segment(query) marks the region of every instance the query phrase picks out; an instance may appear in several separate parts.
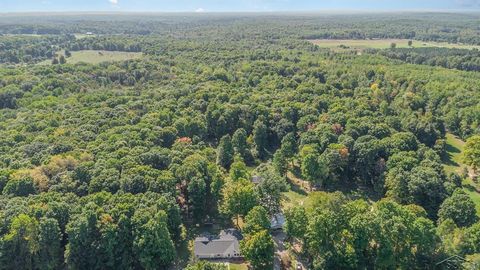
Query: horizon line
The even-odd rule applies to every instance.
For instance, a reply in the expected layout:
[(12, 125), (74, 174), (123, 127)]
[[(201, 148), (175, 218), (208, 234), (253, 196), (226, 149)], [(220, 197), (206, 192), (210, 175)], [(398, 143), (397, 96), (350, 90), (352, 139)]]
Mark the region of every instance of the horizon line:
[(103, 14), (107, 15), (110, 14), (189, 14), (195, 14), (199, 15), (204, 14), (237, 14), (241, 13), (264, 14), (278, 13), (289, 14), (317, 14), (328, 13), (332, 14), (353, 13), (433, 13), (480, 13), (480, 9), (400, 9), (380, 9), (376, 10), (366, 9), (321, 9), (317, 10), (255, 10), (233, 11), (208, 10), (196, 11), (189, 10), (169, 11), (150, 11), (146, 10), (130, 11), (98, 10), (86, 10), (82, 11), (68, 10), (63, 11), (59, 10), (51, 11), (14, 11), (0, 12), (0, 15), (24, 15), (39, 14), (37, 15), (46, 14), (65, 15), (90, 14), (94, 15)]

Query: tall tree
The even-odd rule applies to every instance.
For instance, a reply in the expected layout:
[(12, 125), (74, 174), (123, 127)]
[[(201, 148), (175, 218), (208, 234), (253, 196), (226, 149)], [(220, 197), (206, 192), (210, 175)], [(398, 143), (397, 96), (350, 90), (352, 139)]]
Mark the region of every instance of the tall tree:
[(175, 249), (168, 230), (166, 216), (165, 212), (161, 211), (154, 216), (147, 212), (140, 211), (135, 214), (134, 219), (134, 232), (133, 251), (140, 264), (143, 268), (148, 270), (159, 269), (167, 269), (170, 264), (174, 261), (176, 255)]
[(254, 144), (255, 148), (255, 153), (258, 158), (263, 159), (265, 158), (267, 154), (268, 142), (268, 132), (267, 127), (264, 122), (260, 119), (257, 119), (254, 124), (253, 135)]
[(253, 234), (259, 232), (263, 230), (268, 230), (270, 227), (270, 220), (267, 212), (264, 207), (260, 206), (255, 206), (255, 207), (251, 209), (245, 217), (244, 225), (242, 231), (243, 232), (248, 235)]
[(250, 151), (247, 142), (247, 135), (246, 131), (242, 128), (236, 130), (232, 137), (232, 145), (234, 149), (235, 155), (239, 155), (246, 161), (248, 161), (251, 157)]
[[(35, 260), (40, 248), (38, 240), (38, 222), (33, 218), (25, 214), (21, 214), (12, 219), (8, 233), (4, 235), (0, 242), (0, 262), (3, 264), (1, 268), (8, 269), (36, 269)], [(45, 249), (49, 247), (41, 247)]]
[(245, 258), (249, 261), (253, 268), (257, 270), (266, 269), (272, 269), (274, 261), (274, 244), (273, 240), (271, 236), (267, 230), (264, 230), (248, 236), (241, 242), (241, 251)]
[(247, 180), (250, 181), (250, 177), (251, 177), (246, 165), (242, 158), (239, 156), (235, 156), (235, 160), (231, 166), (230, 169), (229, 174), (230, 178), (234, 181), (241, 179)]
[(221, 207), (221, 211), (226, 214), (232, 217), (236, 216), (237, 220), (237, 225), (240, 216), (245, 216), (251, 209), (257, 205), (257, 199), (253, 184), (248, 180), (240, 179), (236, 181), (231, 181), (227, 182), (223, 189), (223, 201)]
[(298, 150), (297, 142), (294, 133), (289, 133), (282, 139), (281, 144), (281, 149), (286, 158), (290, 159), (294, 159), (293, 158)]
[(300, 239), (304, 239), (306, 232), (308, 221), (306, 213), (305, 208), (301, 207), (295, 207), (288, 209), (285, 213), (286, 222), (285, 223), (285, 231), (288, 236), (294, 237)]
[(38, 269), (42, 269), (51, 270), (60, 269), (63, 262), (63, 256), (62, 252), (61, 243), (62, 238), (59, 225), (56, 219), (50, 218), (42, 218), (39, 223), (38, 238), (39, 245), (40, 249), (37, 258), (36, 265)]
[(221, 139), (217, 149), (217, 164), (223, 167), (228, 169), (233, 161), (234, 155), (234, 148), (233, 148), (231, 139), (230, 135), (226, 135), (221, 138)]
[(273, 165), (275, 169), (278, 174), (284, 176), (287, 174), (288, 168), (288, 162), (287, 158), (282, 150), (283, 149), (280, 149), (276, 151), (273, 157)]
[(271, 215), (275, 214), (280, 212), (281, 204), (281, 200), (283, 197), (283, 192), (286, 192), (288, 189), (288, 185), (285, 176), (282, 176), (277, 173), (272, 165), (268, 164), (261, 164), (256, 170), (257, 176), (261, 178), (261, 181), (255, 186), (255, 190), (258, 196), (259, 202)]
[[(100, 233), (96, 227), (97, 221), (97, 214), (91, 209), (87, 209), (82, 213), (72, 218), (67, 227), (66, 231), (69, 236), (65, 254), (65, 259), (68, 269), (93, 269), (99, 267), (97, 259), (96, 246), (96, 242), (100, 237)], [(88, 207), (92, 207), (90, 204)]]
[(206, 210), (207, 194), (207, 187), (205, 182), (203, 178), (199, 177), (194, 177), (189, 183), (187, 188), (189, 195), (189, 205), (191, 205), (192, 209), (193, 216), (196, 221), (200, 221), (205, 215)]
[(444, 201), (441, 205), (438, 213), (439, 221), (440, 222), (447, 219), (451, 219), (455, 222), (457, 226), (462, 227), (466, 227), (471, 225), (475, 223), (478, 219), (476, 212), (475, 204), (471, 198), (461, 189), (457, 189), (452, 196), (444, 200)]
[(308, 181), (313, 184), (317, 184), (321, 186), (327, 180), (328, 174), (328, 167), (320, 160), (316, 154), (307, 154), (302, 160), (301, 168), (302, 172), (302, 176)]
[(466, 141), (464, 155), (464, 162), (468, 165), (472, 166), (475, 171), (477, 171), (480, 166), (480, 135), (476, 135), (471, 137)]

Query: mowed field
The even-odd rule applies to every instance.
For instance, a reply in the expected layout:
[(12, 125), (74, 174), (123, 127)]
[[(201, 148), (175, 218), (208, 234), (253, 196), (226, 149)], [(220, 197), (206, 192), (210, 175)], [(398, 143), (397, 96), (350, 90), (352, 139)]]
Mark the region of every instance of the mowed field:
[[(456, 172), (460, 174), (465, 166), (462, 162), (462, 159), (465, 142), (456, 137), (452, 134), (447, 134), (446, 137), (447, 146), (446, 144), (447, 157), (443, 160), (446, 173)], [(477, 212), (480, 216), (480, 184), (473, 182), (471, 178), (466, 178), (463, 182), (464, 190), (471, 198), (475, 202), (476, 206)], [(471, 171), (471, 168), (468, 169)]]
[[(323, 48), (337, 49), (340, 50), (345, 49), (362, 50), (370, 48), (377, 49), (383, 49), (390, 48), (391, 44), (395, 43), (397, 48), (411, 48), (408, 44), (409, 39), (383, 39), (361, 40), (344, 40), (322, 39), (317, 40), (311, 40), (309, 41)], [(436, 42), (428, 42), (412, 40), (412, 48), (431, 47), (460, 48), (458, 49), (473, 49), (475, 48), (480, 49), (480, 46), (460, 44), (456, 44)]]
[[(143, 57), (143, 54), (140, 52), (126, 52), (114, 51), (92, 50), (85, 50), (81, 51), (71, 51), (71, 57), (66, 58), (68, 64), (73, 64), (81, 62), (96, 64), (103, 62), (109, 62), (129, 60), (134, 59), (138, 59)], [(45, 65), (50, 65), (52, 61), (50, 60), (46, 60), (38, 64)], [(64, 55), (64, 51), (62, 51), (57, 53), (57, 55)]]

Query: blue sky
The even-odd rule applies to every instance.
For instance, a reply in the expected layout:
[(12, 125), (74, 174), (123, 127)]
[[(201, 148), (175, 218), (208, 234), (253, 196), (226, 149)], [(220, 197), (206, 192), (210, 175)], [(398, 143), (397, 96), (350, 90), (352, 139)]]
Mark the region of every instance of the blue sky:
[(177, 11), (198, 12), (239, 11), (311, 11), (334, 10), (362, 10), (366, 11), (391, 10), (480, 10), (480, 0), (0, 0), (0, 12), (57, 11), (140, 11), (163, 12), (173, 12)]

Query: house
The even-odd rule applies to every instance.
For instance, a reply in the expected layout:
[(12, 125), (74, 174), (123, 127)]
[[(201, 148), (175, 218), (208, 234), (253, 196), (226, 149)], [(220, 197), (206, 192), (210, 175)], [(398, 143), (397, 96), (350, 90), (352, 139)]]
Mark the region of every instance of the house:
[(220, 232), (219, 236), (209, 236), (211, 235), (197, 237), (194, 242), (194, 254), (196, 258), (201, 259), (230, 259), (241, 258), (240, 247), (239, 241), (243, 239), (243, 237), (239, 231), (234, 229), (228, 229)]
[(274, 215), (273, 215), (270, 221), (271, 225), (270, 224), (270, 229), (274, 231), (277, 230), (282, 230), (284, 226), (285, 222), (285, 217), (282, 213), (278, 213)]
[(260, 176), (254, 175), (253, 177), (252, 175), (251, 182), (256, 185), (260, 184), (263, 180), (264, 179)]

